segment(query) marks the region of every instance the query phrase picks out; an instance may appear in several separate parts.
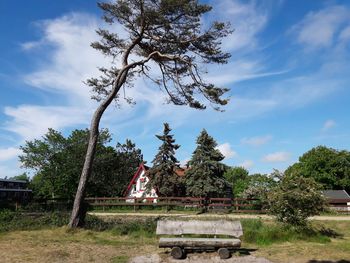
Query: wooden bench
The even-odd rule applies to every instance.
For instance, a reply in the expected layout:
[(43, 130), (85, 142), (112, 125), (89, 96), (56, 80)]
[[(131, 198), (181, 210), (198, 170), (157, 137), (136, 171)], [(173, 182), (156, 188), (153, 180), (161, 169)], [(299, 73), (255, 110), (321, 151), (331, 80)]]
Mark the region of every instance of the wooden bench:
[[(186, 250), (217, 250), (221, 259), (226, 259), (230, 257), (232, 249), (240, 247), (241, 243), (240, 238), (243, 234), (242, 227), (240, 221), (229, 221), (225, 220), (209, 221), (189, 220), (191, 221), (160, 220), (157, 223), (156, 235), (172, 235), (178, 237), (161, 237), (159, 241), (159, 248), (172, 248), (171, 255), (176, 259), (180, 259), (184, 257)], [(209, 235), (214, 237), (208, 238), (186, 237), (183, 235)]]

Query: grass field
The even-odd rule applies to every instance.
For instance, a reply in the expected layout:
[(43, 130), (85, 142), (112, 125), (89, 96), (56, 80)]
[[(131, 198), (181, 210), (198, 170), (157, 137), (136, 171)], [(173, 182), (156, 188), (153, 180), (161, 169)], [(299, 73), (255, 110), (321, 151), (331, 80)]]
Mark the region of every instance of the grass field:
[[(89, 229), (70, 231), (64, 226), (56, 226), (64, 224), (65, 220), (58, 220), (56, 214), (53, 218), (49, 216), (44, 217), (27, 219), (22, 222), (23, 218), (5, 222), (9, 217), (4, 217), (0, 229), (0, 262), (127, 262), (130, 257), (149, 254), (160, 253), (161, 257), (168, 257), (164, 250), (157, 248), (157, 238), (154, 233), (155, 229), (155, 219), (126, 218), (122, 216), (116, 217), (114, 221), (105, 223), (95, 218), (89, 219)], [(242, 247), (253, 250), (252, 255), (267, 258), (274, 262), (312, 263), (317, 262), (350, 262), (350, 221), (339, 221), (313, 222), (313, 232), (302, 232), (282, 226), (270, 220), (241, 219), (244, 231)], [(25, 227), (24, 221), (30, 225)]]

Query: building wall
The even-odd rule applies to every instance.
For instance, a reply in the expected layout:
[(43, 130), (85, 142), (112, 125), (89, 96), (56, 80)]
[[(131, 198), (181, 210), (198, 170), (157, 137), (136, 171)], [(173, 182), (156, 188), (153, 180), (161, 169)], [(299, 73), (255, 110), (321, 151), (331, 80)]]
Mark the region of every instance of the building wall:
[[(142, 170), (139, 175), (136, 179), (136, 183), (132, 185), (132, 186), (127, 195), (127, 197), (131, 197), (135, 198), (146, 197), (146, 198), (151, 197), (158, 197), (155, 190), (153, 189), (152, 188), (151, 193), (147, 193), (146, 190), (146, 186), (149, 181), (149, 179), (145, 174), (145, 170)], [(133, 200), (128, 200), (131, 201)]]

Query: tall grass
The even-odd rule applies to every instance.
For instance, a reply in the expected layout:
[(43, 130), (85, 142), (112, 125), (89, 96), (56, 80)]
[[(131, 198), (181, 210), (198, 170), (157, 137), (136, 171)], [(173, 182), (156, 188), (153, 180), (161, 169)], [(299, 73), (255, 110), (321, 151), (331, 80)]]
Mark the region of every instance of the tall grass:
[(250, 219), (242, 219), (241, 221), (243, 229), (244, 234), (242, 238), (244, 242), (255, 244), (262, 246), (270, 245), (274, 243), (291, 242), (298, 240), (301, 240), (311, 242), (326, 243), (331, 241), (330, 237), (336, 237), (337, 235), (334, 231), (321, 227), (321, 228), (311, 225), (305, 228), (298, 228), (287, 225), (274, 222), (263, 222), (262, 220)]
[[(326, 243), (331, 241), (330, 237), (336, 237), (339, 235), (333, 230), (318, 226), (310, 226), (302, 229), (293, 227), (270, 221), (264, 221), (256, 219), (241, 219), (244, 234), (242, 238), (243, 244), (254, 244), (260, 246), (267, 246), (275, 243), (290, 242), (301, 240), (311, 242)], [(103, 220), (95, 216), (87, 215), (85, 229), (96, 231), (107, 231), (115, 236), (129, 236), (133, 238), (150, 238), (156, 240), (156, 234), (155, 236), (157, 218), (147, 219), (124, 217), (120, 217), (107, 220)], [(20, 230), (35, 230), (47, 228), (58, 227), (68, 224), (69, 214), (60, 212), (37, 214), (23, 214), (6, 210), (0, 211), (0, 232)]]

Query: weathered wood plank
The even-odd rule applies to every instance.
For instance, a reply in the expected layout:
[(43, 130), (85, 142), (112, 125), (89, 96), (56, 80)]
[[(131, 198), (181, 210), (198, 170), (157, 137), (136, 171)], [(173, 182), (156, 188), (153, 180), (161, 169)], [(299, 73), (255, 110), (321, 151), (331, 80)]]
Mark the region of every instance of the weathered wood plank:
[(165, 220), (161, 220), (157, 222), (157, 226), (156, 235), (171, 235), (194, 234), (221, 235), (226, 235), (235, 237), (239, 237), (243, 235), (242, 227), (240, 221), (228, 221), (224, 220), (210, 221), (201, 221), (197, 220), (183, 221)]
[(174, 247), (193, 248), (191, 247), (205, 248), (209, 247), (220, 248), (224, 247), (227, 248), (236, 248), (240, 247), (241, 243), (242, 242), (238, 239), (212, 238), (160, 238), (159, 243), (159, 247), (161, 248)]

